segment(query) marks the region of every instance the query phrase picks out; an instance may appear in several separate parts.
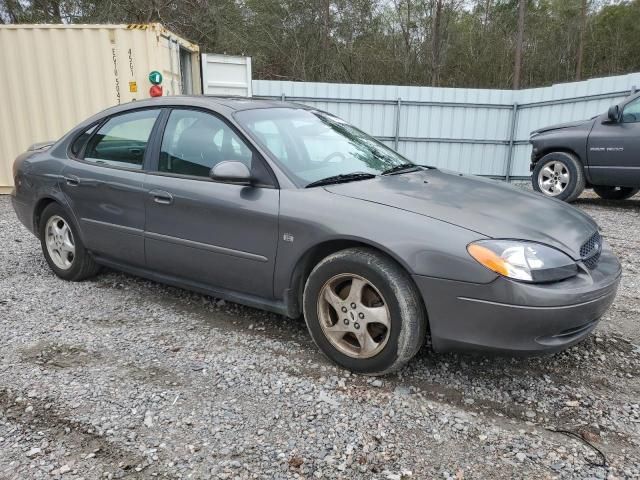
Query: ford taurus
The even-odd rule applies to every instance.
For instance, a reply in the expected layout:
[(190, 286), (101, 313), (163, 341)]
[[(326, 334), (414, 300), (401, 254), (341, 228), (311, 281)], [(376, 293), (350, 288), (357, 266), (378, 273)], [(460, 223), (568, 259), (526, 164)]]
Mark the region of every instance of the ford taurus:
[(313, 108), (283, 102), (204, 97), (166, 97), (114, 107), (83, 122), (57, 142), (35, 145), (15, 160), (13, 206), (21, 222), (39, 238), (49, 268), (62, 279), (76, 282), (93, 276), (104, 266), (296, 318), (303, 314), (311, 336), (322, 352), (341, 366), (360, 373), (381, 374), (402, 367), (420, 348), (429, 334), (434, 351), (477, 350), (519, 353), (556, 352), (588, 336), (615, 297), (622, 268), (591, 218), (560, 201), (494, 181), (441, 170), (411, 162), (341, 119)]

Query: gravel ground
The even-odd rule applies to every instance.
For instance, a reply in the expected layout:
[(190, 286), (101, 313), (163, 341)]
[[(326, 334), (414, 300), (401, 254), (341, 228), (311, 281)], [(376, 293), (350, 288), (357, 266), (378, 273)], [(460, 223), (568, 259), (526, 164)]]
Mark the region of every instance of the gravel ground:
[[(640, 478), (640, 257), (640, 197), (613, 205), (586, 194), (576, 205), (595, 217), (624, 265), (624, 278), (617, 300), (594, 334), (582, 344), (554, 356), (524, 359), (431, 354), (426, 348), (401, 372), (381, 379), (352, 375), (330, 364), (313, 345), (302, 323), (108, 270), (91, 281), (70, 284), (56, 278), (46, 266), (38, 243), (15, 218), (7, 197), (0, 197), (0, 279), (0, 479), (53, 478), (379, 478)], [(550, 430), (568, 430), (589, 441), (605, 454), (608, 466), (602, 468), (597, 453), (580, 439)]]

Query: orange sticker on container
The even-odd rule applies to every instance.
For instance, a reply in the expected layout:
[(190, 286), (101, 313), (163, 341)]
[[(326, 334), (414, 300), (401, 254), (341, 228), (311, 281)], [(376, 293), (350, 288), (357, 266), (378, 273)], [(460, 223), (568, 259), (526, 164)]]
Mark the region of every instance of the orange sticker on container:
[(137, 85), (136, 81), (130, 81), (129, 84), (129, 89), (131, 93), (136, 93), (137, 91)]

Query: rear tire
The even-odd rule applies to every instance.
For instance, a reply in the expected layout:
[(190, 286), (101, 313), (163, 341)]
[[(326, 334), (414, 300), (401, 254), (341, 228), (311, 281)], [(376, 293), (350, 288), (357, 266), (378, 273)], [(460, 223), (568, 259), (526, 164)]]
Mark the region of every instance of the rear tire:
[(347, 369), (361, 374), (380, 375), (399, 369), (417, 353), (426, 338), (427, 320), (421, 296), (409, 275), (395, 261), (372, 249), (364, 248), (351, 248), (329, 255), (313, 269), (305, 285), (303, 300), (304, 317), (311, 336), (318, 347), (330, 360)]
[(52, 203), (45, 208), (40, 217), (39, 232), (43, 253), (48, 264), (55, 274), (62, 279), (70, 281), (80, 281), (96, 275), (99, 271), (100, 267), (85, 248), (76, 227), (69, 214), (57, 203)]
[(536, 164), (532, 174), (532, 183), (534, 190), (547, 196), (568, 202), (571, 202), (578, 198), (585, 188), (586, 181), (582, 165), (574, 155), (566, 152), (551, 152), (540, 159)]
[(599, 186), (594, 186), (593, 189), (596, 194), (600, 197), (604, 199), (611, 200), (625, 200), (634, 196), (640, 189), (631, 187), (621, 187)]

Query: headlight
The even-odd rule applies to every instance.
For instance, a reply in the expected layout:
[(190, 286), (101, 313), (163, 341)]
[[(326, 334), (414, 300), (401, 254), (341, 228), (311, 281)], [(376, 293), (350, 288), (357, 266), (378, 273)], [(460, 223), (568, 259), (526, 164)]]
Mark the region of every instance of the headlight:
[(525, 241), (503, 240), (487, 240), (472, 243), (468, 245), (467, 250), (474, 259), (487, 268), (501, 275), (517, 280), (536, 283), (557, 281), (576, 276), (578, 268), (574, 260), (560, 251), (544, 245)]

